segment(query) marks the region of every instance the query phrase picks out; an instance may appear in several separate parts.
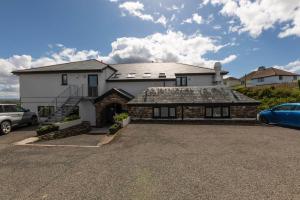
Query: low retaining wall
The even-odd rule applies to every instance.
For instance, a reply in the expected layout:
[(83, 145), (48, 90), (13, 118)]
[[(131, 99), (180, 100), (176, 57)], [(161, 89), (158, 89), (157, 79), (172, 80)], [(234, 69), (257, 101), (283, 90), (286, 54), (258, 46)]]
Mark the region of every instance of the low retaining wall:
[(56, 131), (40, 136), (39, 137), (40, 140), (50, 140), (64, 138), (72, 136), (74, 136), (87, 133), (91, 130), (90, 123), (88, 122), (82, 122), (81, 124), (68, 128), (61, 130)]

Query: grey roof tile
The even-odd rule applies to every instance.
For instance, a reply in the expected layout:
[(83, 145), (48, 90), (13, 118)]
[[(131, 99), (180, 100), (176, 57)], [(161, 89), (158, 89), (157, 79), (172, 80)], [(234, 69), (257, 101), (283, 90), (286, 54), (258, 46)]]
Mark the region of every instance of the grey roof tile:
[(103, 68), (107, 67), (107, 64), (101, 62), (95, 59), (91, 60), (89, 60), (73, 62), (59, 64), (41, 67), (34, 68), (22, 70), (18, 70), (13, 72), (14, 74), (29, 73), (40, 73), (51, 72), (70, 71), (95, 71), (105, 69)]
[(129, 102), (129, 104), (184, 104), (195, 103), (199, 104), (204, 103), (254, 103), (259, 104), (259, 102), (244, 95), (236, 91), (234, 91), (227, 87), (223, 86), (207, 86), (203, 87), (151, 87), (135, 97), (134, 99)]

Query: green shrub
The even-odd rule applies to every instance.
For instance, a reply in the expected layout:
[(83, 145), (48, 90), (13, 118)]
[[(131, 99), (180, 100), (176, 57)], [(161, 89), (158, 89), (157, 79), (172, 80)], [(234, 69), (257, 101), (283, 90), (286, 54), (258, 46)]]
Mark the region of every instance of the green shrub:
[(109, 134), (115, 134), (121, 127), (121, 125), (116, 123), (117, 124), (113, 124), (109, 129)]
[(116, 122), (121, 122), (126, 119), (128, 118), (128, 113), (120, 113), (122, 114), (118, 114), (114, 116), (115, 123)]
[(60, 128), (58, 126), (52, 125), (46, 125), (39, 127), (36, 131), (36, 132), (38, 136), (46, 134), (52, 132), (56, 131)]
[(237, 88), (236, 90), (241, 93), (249, 97), (260, 101), (261, 103), (258, 107), (259, 111), (260, 110), (268, 109), (274, 106), (279, 104), (286, 103), (299, 102), (300, 100), (300, 91), (296, 88), (280, 88), (270, 87), (268, 88)]
[(77, 115), (71, 115), (69, 116), (64, 118), (63, 121), (64, 122), (65, 122), (76, 120), (81, 118)]
[(300, 80), (298, 80), (298, 86), (300, 90)]

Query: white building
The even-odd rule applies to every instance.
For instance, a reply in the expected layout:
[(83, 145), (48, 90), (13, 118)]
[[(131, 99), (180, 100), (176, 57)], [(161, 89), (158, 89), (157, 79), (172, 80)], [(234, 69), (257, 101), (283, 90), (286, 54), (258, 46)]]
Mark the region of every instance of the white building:
[(297, 81), (300, 77), (298, 74), (279, 69), (271, 67), (269, 68), (263, 67), (259, 67), (258, 70), (252, 72), (241, 78), (243, 86), (244, 85), (246, 80), (246, 86), (253, 86), (264, 85), (273, 84), (288, 83), (292, 82)]
[[(29, 69), (14, 71), (13, 74), (18, 75), (20, 82), (20, 97), (22, 106), (34, 112), (38, 113), (41, 119), (52, 117), (59, 118), (63, 117), (69, 113), (76, 107), (78, 107), (80, 116), (84, 121), (90, 121), (92, 126), (101, 126), (112, 118), (112, 114), (127, 109), (127, 102), (150, 87), (182, 87), (205, 86), (213, 86), (217, 84), (227, 72), (221, 70), (220, 65), (216, 65), (214, 69), (177, 63), (145, 63), (123, 64), (108, 65), (97, 60), (89, 60)], [(106, 97), (110, 95), (109, 99)]]

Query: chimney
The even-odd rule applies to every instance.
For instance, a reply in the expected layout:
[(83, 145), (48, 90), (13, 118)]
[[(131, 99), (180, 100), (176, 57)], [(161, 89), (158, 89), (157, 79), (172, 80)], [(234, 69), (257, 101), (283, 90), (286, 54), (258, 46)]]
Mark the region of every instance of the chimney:
[(260, 66), (259, 68), (258, 66), (258, 71), (262, 71), (266, 69), (266, 67), (264, 66)]
[(220, 62), (216, 62), (214, 65), (215, 75), (215, 81), (216, 85), (223, 85), (223, 79), (221, 75), (222, 66)]

